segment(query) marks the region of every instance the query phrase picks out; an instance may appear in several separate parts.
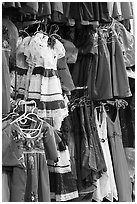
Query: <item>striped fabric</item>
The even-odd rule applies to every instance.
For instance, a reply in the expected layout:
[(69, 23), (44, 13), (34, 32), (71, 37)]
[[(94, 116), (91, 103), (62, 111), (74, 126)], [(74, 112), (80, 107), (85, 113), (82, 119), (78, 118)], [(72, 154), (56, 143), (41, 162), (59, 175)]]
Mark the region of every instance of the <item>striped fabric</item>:
[(58, 155), (59, 161), (55, 163), (51, 161), (48, 160), (48, 163), (47, 163), (49, 171), (50, 183), (50, 192), (51, 200), (54, 200), (58, 202), (61, 201), (68, 201), (78, 197), (79, 196), (78, 193), (77, 189), (76, 180), (73, 178), (71, 170), (70, 158), (68, 148), (66, 145), (66, 150), (62, 151), (58, 151)]
[[(55, 118), (59, 117), (62, 121), (68, 114), (68, 111), (63, 97), (62, 92), (61, 84), (57, 69), (57, 60), (65, 56), (65, 50), (62, 43), (59, 41), (57, 39), (53, 49), (49, 46), (47, 42), (48, 40), (48, 36), (44, 36), (42, 33), (38, 33), (30, 38), (24, 38), (22, 42), (19, 45), (17, 49), (16, 60), (17, 64), (16, 71), (17, 71), (16, 88), (17, 98), (27, 99), (28, 100), (35, 100), (39, 111), (39, 116), (43, 118)], [(15, 93), (15, 74), (14, 72), (11, 82), (11, 86)], [(25, 68), (28, 66), (28, 69)]]

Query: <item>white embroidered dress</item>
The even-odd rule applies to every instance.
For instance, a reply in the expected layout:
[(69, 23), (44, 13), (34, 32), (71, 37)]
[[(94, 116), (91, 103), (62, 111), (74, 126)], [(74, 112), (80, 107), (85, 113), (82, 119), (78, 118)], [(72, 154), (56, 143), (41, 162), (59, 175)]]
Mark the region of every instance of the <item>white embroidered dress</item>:
[[(52, 49), (48, 44), (48, 39), (49, 39), (48, 35), (44, 35), (43, 33), (38, 32), (37, 34), (31, 37), (24, 38), (22, 42), (18, 45), (16, 59), (16, 64), (19, 71), (17, 75), (17, 88), (18, 94), (22, 94), (29, 100), (35, 100), (37, 104), (39, 117), (47, 119), (48, 118), (52, 118), (55, 125), (57, 129), (59, 129), (63, 120), (68, 114), (68, 110), (62, 92), (61, 85), (57, 70), (57, 60), (65, 56), (65, 50), (63, 45), (57, 38), (54, 45)], [(26, 73), (22, 75), (20, 73), (21, 70), (27, 70), (27, 75)], [(26, 89), (27, 91), (27, 98), (26, 95)], [(16, 80), (12, 80), (12, 82), (14, 81)], [(15, 87), (15, 83), (14, 85), (13, 87)]]

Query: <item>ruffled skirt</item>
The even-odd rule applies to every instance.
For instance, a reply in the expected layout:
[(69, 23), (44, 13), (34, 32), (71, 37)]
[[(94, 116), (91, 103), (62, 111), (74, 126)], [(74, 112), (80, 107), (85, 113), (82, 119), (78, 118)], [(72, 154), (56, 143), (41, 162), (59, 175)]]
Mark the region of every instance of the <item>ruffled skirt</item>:
[[(58, 118), (56, 117), (63, 118), (60, 120), (63, 120), (68, 114), (67, 103), (66, 105), (65, 100), (62, 94), (62, 92), (60, 80), (58, 76), (57, 70), (50, 69), (46, 69), (42, 67), (35, 67), (31, 76), (29, 80), (29, 82), (27, 90), (27, 100), (35, 100), (37, 105), (39, 117), (44, 118)], [(18, 68), (17, 71), (17, 83), (16, 88), (17, 98), (24, 98), (26, 92), (27, 74), (27, 70)], [(11, 83), (12, 87), (15, 93), (15, 75), (14, 73)]]

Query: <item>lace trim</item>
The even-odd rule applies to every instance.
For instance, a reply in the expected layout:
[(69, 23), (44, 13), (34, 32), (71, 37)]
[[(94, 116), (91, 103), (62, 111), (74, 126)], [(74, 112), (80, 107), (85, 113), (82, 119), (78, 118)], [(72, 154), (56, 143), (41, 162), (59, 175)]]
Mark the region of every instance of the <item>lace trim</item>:
[(73, 199), (79, 197), (78, 192), (79, 191), (75, 191), (73, 192), (59, 195), (55, 195), (57, 194), (51, 192), (50, 195), (51, 195), (51, 199), (55, 199), (57, 201), (65, 201)]
[(66, 108), (62, 109), (52, 110), (40, 110), (39, 108), (37, 113), (40, 118), (46, 118), (44, 119), (49, 118), (56, 118), (57, 117), (62, 118), (62, 122), (64, 118), (68, 116), (68, 109)]
[(34, 150), (27, 150), (29, 151), (25, 150), (24, 149), (23, 154), (35, 154), (40, 153), (41, 154), (45, 154), (45, 151), (44, 150), (40, 150), (36, 149), (37, 150), (32, 149)]
[(65, 174), (71, 172), (71, 167), (69, 165), (64, 167), (59, 167), (61, 166), (57, 167), (55, 165), (53, 166), (49, 165), (51, 164), (46, 164), (48, 165), (49, 172), (57, 173), (61, 174)]

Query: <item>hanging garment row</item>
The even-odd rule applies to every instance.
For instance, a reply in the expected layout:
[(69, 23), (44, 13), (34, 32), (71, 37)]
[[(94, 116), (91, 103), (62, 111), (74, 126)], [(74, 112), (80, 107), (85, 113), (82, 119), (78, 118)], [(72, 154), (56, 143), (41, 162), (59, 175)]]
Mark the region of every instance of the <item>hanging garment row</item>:
[(54, 22), (68, 22), (73, 25), (78, 23), (78, 22), (84, 25), (92, 24), (97, 24), (101, 22), (109, 22), (111, 21), (111, 17), (115, 18), (118, 20), (130, 19), (134, 18), (134, 15), (133, 2), (3, 2), (3, 13), (7, 12), (13, 17), (12, 13), (13, 11), (17, 14), (15, 19), (19, 21), (25, 21), (25, 19), (29, 19), (27, 20), (34, 19), (43, 18), (43, 17), (51, 20)]
[[(76, 165), (76, 173), (74, 170), (73, 173), (77, 178), (77, 183), (79, 191), (81, 195), (91, 195), (92, 200), (101, 202), (104, 198), (109, 201), (132, 201), (132, 190), (131, 181), (130, 177), (122, 141), (122, 135), (120, 123), (119, 118), (119, 109), (127, 107), (127, 102), (123, 100), (108, 101), (108, 103), (104, 103), (100, 103), (100, 106), (94, 106), (92, 102), (88, 103), (88, 97), (87, 100), (81, 97), (78, 99), (80, 100), (76, 99), (70, 108), (70, 113), (68, 117), (63, 121), (63, 130), (67, 137), (69, 146), (74, 148), (72, 151), (72, 148), (70, 158), (76, 158), (72, 165)], [(122, 165), (125, 169), (121, 172)], [(106, 107), (106, 104), (111, 108)], [(74, 167), (71, 169), (75, 169)]]
[[(122, 201), (130, 201), (131, 190), (128, 170), (124, 152), (123, 151), (122, 140), (118, 118), (118, 112), (119, 106), (117, 107), (114, 122), (111, 122), (112, 120), (104, 108), (104, 104), (102, 104), (102, 111), (99, 107), (99, 118), (97, 108), (94, 109), (93, 102), (88, 108), (84, 100), (83, 105), (75, 109), (70, 115), (72, 122), (67, 118), (63, 121), (62, 130), (64, 134), (65, 141), (67, 141), (69, 152), (69, 154), (64, 146), (64, 140), (59, 139), (61, 135), (45, 122), (38, 117), (33, 110), (36, 107), (35, 101), (26, 102), (22, 102), (26, 104), (35, 104), (33, 109), (31, 107), (31, 112), (27, 113), (25, 105), (25, 113), (18, 117), (17, 108), (15, 108), (11, 114), (2, 119), (6, 122), (10, 116), (17, 114), (17, 118), (11, 122), (10, 130), (12, 131), (13, 142), (10, 144), (12, 148), (10, 153), (5, 149), (3, 162), (3, 166), (9, 166), (11, 165), (16, 166), (17, 160), (24, 168), (24, 160), (27, 167), (29, 177), (27, 177), (28, 187), (25, 199), (27, 201), (38, 201), (42, 199), (42, 195), (37, 190), (37, 183), (41, 179), (34, 176), (37, 171), (39, 171), (34, 164), (36, 164), (35, 157), (35, 153), (43, 155), (41, 147), (41, 140), (44, 136), (41, 135), (41, 126), (45, 130), (46, 136), (49, 132), (51, 139), (51, 134), (54, 131), (56, 142), (60, 151), (63, 150), (62, 154), (57, 154), (61, 160), (54, 166), (52, 161), (48, 160), (47, 166), (48, 164), (50, 183), (50, 198), (56, 201), (66, 201), (78, 197), (78, 193), (74, 184), (73, 188), (71, 182), (77, 181), (78, 190), (80, 196), (93, 195), (92, 200), (101, 201), (105, 198), (110, 201), (114, 199)], [(22, 194), (18, 197), (16, 196), (17, 190), (14, 186), (18, 185), (18, 190), (21, 183), (19, 174), (23, 175), (19, 165), (19, 169), (15, 167), (13, 171), (16, 175), (15, 180), (13, 175), (12, 197), (13, 201), (19, 201), (24, 199), (24, 194)], [(104, 144), (108, 147), (107, 141), (112, 140), (111, 147), (111, 157), (107, 157), (110, 153), (105, 153), (107, 149), (103, 148)], [(53, 151), (50, 152), (45, 143), (44, 144), (46, 156), (53, 155)], [(120, 164), (125, 166), (123, 176), (127, 175), (123, 180), (120, 174), (121, 170)], [(4, 129), (3, 134), (3, 142), (8, 136), (8, 129)], [(34, 178), (33, 179), (34, 184), (32, 190), (31, 190), (29, 178)], [(18, 155), (14, 161), (12, 156), (13, 152)], [(69, 189), (66, 195), (64, 195), (64, 188)], [(24, 158), (22, 154), (28, 155), (27, 161)], [(62, 190), (57, 188), (61, 184), (63, 187)], [(56, 178), (56, 191), (55, 190), (55, 176)], [(48, 148), (51, 147), (48, 140)], [(113, 159), (116, 157), (120, 158), (120, 162), (118, 159)], [(61, 171), (61, 167), (64, 163), (64, 167)], [(108, 136), (106, 136), (106, 129), (108, 132)], [(116, 179), (113, 178), (113, 171)], [(116, 134), (111, 135), (111, 131)], [(20, 155), (16, 147), (17, 144)], [(114, 147), (118, 148), (116, 152)], [(119, 156), (119, 150), (122, 156)], [(21, 192), (24, 192), (25, 186)], [(77, 112), (78, 116), (76, 119), (76, 113)], [(69, 182), (66, 183), (67, 177)], [(9, 163), (9, 155), (11, 156)], [(61, 172), (65, 170), (65, 174)], [(43, 175), (41, 171), (39, 175)], [(40, 124), (44, 124), (47, 126), (44, 126)], [(50, 130), (47, 131), (48, 126)], [(65, 149), (65, 156), (63, 153)], [(113, 167), (111, 163), (113, 160)], [(118, 104), (117, 100), (115, 104)], [(103, 133), (101, 130), (102, 127)], [(107, 125), (105, 121), (107, 121)]]
[[(131, 195), (132, 189), (131, 182), (129, 174), (129, 170), (127, 165), (127, 161), (126, 159), (122, 141), (122, 135), (119, 118), (119, 105), (116, 101), (116, 109), (113, 118), (109, 115), (107, 115), (111, 112), (106, 112), (104, 106), (102, 108), (102, 113), (98, 114), (96, 108), (95, 110), (95, 114), (97, 127), (99, 136), (102, 142), (101, 142), (104, 153), (106, 153), (106, 149), (104, 145), (104, 148), (103, 145), (109, 141), (110, 149), (111, 153), (111, 157), (113, 165), (113, 169), (115, 177), (115, 179), (118, 195), (118, 200), (121, 201), (128, 200), (132, 200)], [(96, 193), (97, 199), (99, 195), (104, 195), (106, 194), (105, 189), (108, 193), (109, 191), (105, 184), (107, 179), (104, 176), (104, 179), (100, 180), (98, 186), (99, 184), (101, 191)], [(106, 130), (107, 134), (102, 131)], [(108, 158), (108, 154), (104, 154), (107, 155), (106, 160)], [(121, 168), (123, 168), (123, 170), (121, 173)], [(107, 135), (106, 136), (106, 137), (103, 136)]]
[(77, 37), (74, 43), (79, 51), (78, 57), (76, 63), (70, 67), (70, 69), (75, 86), (88, 86), (88, 91), (89, 95), (92, 100), (105, 100), (115, 98), (119, 98), (130, 97), (131, 95), (127, 74), (126, 67), (130, 67), (135, 64), (134, 49), (134, 38), (132, 34), (128, 32), (122, 24), (117, 21), (113, 19), (111, 26), (106, 26), (106, 28), (99, 27), (96, 32), (88, 28), (81, 28), (77, 33)]
[[(82, 64), (87, 68), (80, 80), (85, 76), (83, 84), (76, 84), (76, 90), (67, 66), (65, 40), (56, 38), (57, 34), (51, 41), (50, 34), (46, 32), (38, 25), (36, 31), (24, 38), (21, 37), (17, 47), (15, 72), (13, 72), (12, 85), (13, 91), (12, 95), (16, 100), (21, 98), (27, 100), (29, 104), (34, 99), (35, 108), (37, 106), (36, 116), (32, 108), (31, 112), (20, 116), (15, 114), (16, 109), (5, 118), (4, 117), (3, 126), (7, 125), (7, 119), (11, 116), (13, 116), (11, 124), (3, 129), (3, 135), (9, 135), (14, 139), (12, 149), (21, 142), (22, 149), (22, 138), (24, 147), (23, 154), (27, 168), (28, 177), (24, 181), (24, 188), (17, 199), (15, 192), (20, 191), (15, 187), (20, 186), (21, 180), (20, 172), (19, 168), (14, 165), (13, 170), (12, 196), (13, 200), (41, 201), (45, 200), (43, 189), (47, 194), (47, 198), (53, 201), (66, 201), (75, 199), (79, 196), (84, 198), (90, 197), (97, 201), (101, 201), (105, 198), (110, 201), (116, 200), (121, 201), (131, 201), (131, 182), (130, 180), (122, 144), (122, 134), (120, 130), (119, 115), (119, 107), (116, 105), (127, 105), (121, 100), (111, 101), (112, 108), (108, 108), (104, 103), (100, 103), (101, 108), (94, 107), (91, 98), (87, 99), (88, 91), (90, 86), (87, 86), (87, 74), (91, 72), (88, 66), (91, 54), (100, 53), (101, 49), (100, 44), (103, 48), (105, 59), (107, 61), (108, 51), (106, 47), (111, 49), (113, 46), (107, 47), (106, 42), (114, 45), (113, 40), (117, 40), (115, 45), (124, 38), (120, 34), (119, 30), (127, 34), (119, 22), (113, 20), (111, 25), (101, 26), (95, 31), (89, 33), (94, 35), (92, 36), (95, 40), (93, 44), (97, 45), (98, 49), (93, 50), (85, 61), (88, 64), (80, 63), (79, 72)], [(39, 142), (43, 140), (42, 126), (45, 130), (47, 126), (51, 128), (46, 133), (55, 137), (58, 162), (46, 158), (50, 149), (45, 148), (46, 144), (43, 142), (45, 146), (42, 150)], [(69, 104), (73, 111), (69, 112), (68, 101), (66, 93), (75, 89), (75, 91), (80, 90), (84, 97), (77, 98)], [(124, 168), (125, 180), (121, 179), (120, 170), (117, 166), (120, 161)], [(81, 55), (81, 60), (84, 55), (83, 49), (76, 44)], [(128, 94), (118, 95), (118, 98), (130, 96), (130, 89), (128, 89)], [(113, 95), (105, 98), (110, 105), (109, 99), (113, 99)], [(130, 34), (126, 45), (133, 40)], [(45, 174), (42, 172), (41, 163), (45, 168)], [(107, 129), (107, 137), (105, 132), (101, 134), (102, 126), (104, 131)], [(104, 61), (100, 59), (99, 63), (101, 68)], [(129, 63), (131, 67), (131, 62), (124, 58), (124, 62)], [(45, 179), (47, 166), (49, 173)], [(113, 83), (113, 78), (115, 78), (111, 72), (111, 79)], [(115, 147), (122, 149), (119, 151), (115, 151)], [(120, 158), (116, 159), (120, 154), (123, 156)], [(129, 82), (125, 76), (124, 81)], [(19, 159), (24, 161), (22, 155)], [(113, 115), (109, 113), (113, 109)], [(34, 151), (38, 147), (39, 152)], [(50, 184), (50, 196), (49, 193), (49, 182)], [(88, 46), (85, 53), (89, 51)], [(127, 83), (125, 89), (129, 88)], [(100, 97), (97, 101), (104, 99)], [(47, 180), (48, 185), (44, 186)], [(32, 142), (32, 138), (37, 140)], [(32, 177), (32, 182), (28, 179)], [(107, 152), (108, 157), (106, 157), (106, 148)], [(123, 49), (125, 51), (122, 46), (121, 57)], [(45, 123), (46, 127), (41, 124)], [(40, 175), (37, 179), (38, 172)], [(103, 124), (106, 124), (104, 128)]]
[[(13, 167), (12, 179), (11, 184), (11, 201), (16, 202), (31, 202), (29, 201), (38, 202), (48, 202), (52, 200), (57, 201), (66, 201), (78, 197), (78, 193), (76, 183), (72, 175), (71, 170), (69, 152), (67, 147), (65, 141), (59, 132), (45, 121), (38, 117), (36, 107), (35, 101), (26, 102), (21, 100), (11, 113), (4, 117), (3, 120), (3, 159), (2, 161), (3, 167), (7, 168)], [(24, 110), (21, 115), (17, 110)], [(7, 126), (5, 129), (5, 125)]]
[(53, 37), (57, 34), (51, 34), (50, 36), (42, 31), (36, 31), (32, 37), (28, 36), (20, 40), (17, 44), (18, 44), (16, 54), (16, 67), (17, 77), (15, 77), (16, 72), (13, 72), (13, 78), (11, 83), (13, 90), (13, 94), (15, 93), (17, 98), (16, 99), (20, 97), (24, 99), (31, 100), (35, 100), (37, 104), (39, 111), (39, 116), (43, 118), (53, 118), (56, 126), (59, 130), (62, 121), (68, 114), (65, 98), (63, 95), (62, 88), (64, 91), (70, 91), (74, 89), (74, 85), (66, 62), (65, 53), (65, 49), (62, 43), (57, 39)]

